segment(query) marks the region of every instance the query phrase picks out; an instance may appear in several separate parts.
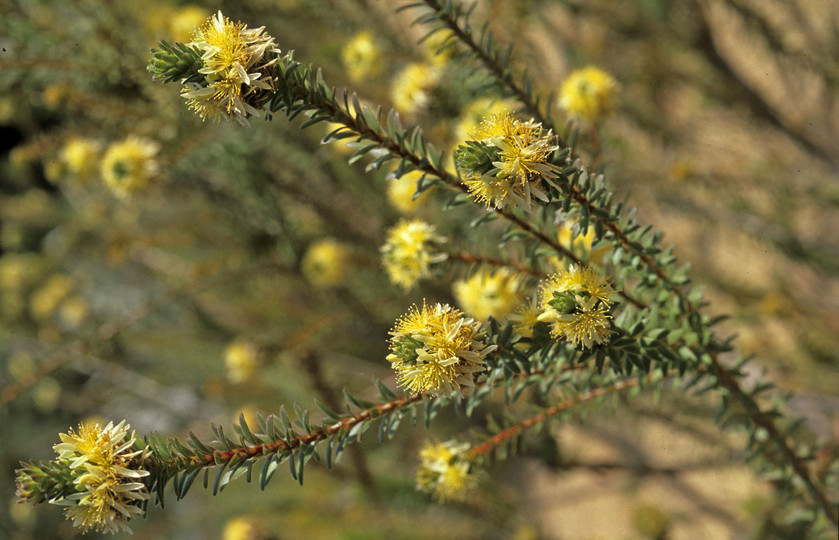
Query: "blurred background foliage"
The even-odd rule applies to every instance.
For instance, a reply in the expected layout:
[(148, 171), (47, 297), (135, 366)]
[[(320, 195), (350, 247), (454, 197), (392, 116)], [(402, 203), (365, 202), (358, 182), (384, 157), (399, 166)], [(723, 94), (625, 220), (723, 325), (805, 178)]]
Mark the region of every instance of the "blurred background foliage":
[[(73, 538), (77, 533), (57, 509), (14, 505), (12, 474), (21, 459), (49, 459), (58, 433), (86, 418), (127, 419), (138, 432), (208, 436), (210, 421), (228, 426), (236, 417), (295, 403), (311, 408), (313, 396), (340, 410), (343, 386), (360, 395), (373, 394), (372, 378), (392, 381), (385, 341), (395, 318), (423, 298), (453, 302), (451, 284), (477, 268), (454, 262), (437, 278), (407, 292), (389, 283), (378, 258), (386, 229), (407, 214), (434, 222), (452, 250), (498, 254), (494, 238), (468, 224), (483, 211), (472, 206), (443, 211), (446, 195), (434, 191), (412, 203), (386, 170), (366, 172), (363, 162), (347, 165), (345, 143), (321, 145), (321, 126), (300, 132), (299, 121), (252, 122), (252, 128), (202, 122), (172, 89), (150, 79), (147, 51), (160, 40), (189, 41), (193, 27), (218, 10), (253, 27), (265, 26), (282, 49), (323, 68), (325, 80), (357, 91), (364, 102), (398, 107), (406, 124), (419, 123), (436, 146), (450, 151), (493, 99), (500, 99), (481, 72), (453, 63), (412, 21), (416, 12), (394, 13), (398, 0), (254, 0), (243, 2), (110, 2), (103, 0), (0, 1), (0, 327), (2, 459), (5, 490), (0, 505), (0, 536), (11, 538)], [(605, 170), (609, 184), (690, 261), (714, 313), (729, 313), (724, 330), (739, 334), (739, 346), (791, 399), (790, 412), (804, 416), (824, 448), (835, 448), (839, 434), (839, 138), (839, 8), (833, 0), (741, 0), (637, 1), (483, 0), (472, 19), (489, 22), (499, 41), (514, 44), (514, 65), (528, 68), (538, 93), (554, 93), (571, 70), (593, 63), (611, 73), (622, 87), (612, 116), (594, 126), (580, 125), (579, 153)], [(330, 474), (311, 466), (303, 487), (280, 475), (263, 493), (240, 480), (215, 499), (201, 488), (131, 524), (137, 538), (795, 538), (795, 531), (774, 523), (771, 486), (757, 480), (743, 463), (740, 440), (718, 435), (707, 401), (668, 390), (656, 402), (645, 397), (597, 410), (582, 409), (586, 423), (569, 419), (529, 439), (516, 459), (496, 465), (476, 501), (439, 506), (413, 490), (416, 450), (425, 437), (445, 438), (480, 424), (480, 418), (441, 417), (434, 430), (404, 429), (390, 445), (362, 442)], [(125, 141), (144, 141), (156, 166), (134, 192), (120, 195), (105, 184), (109, 149)], [(553, 108), (557, 126), (568, 120)]]

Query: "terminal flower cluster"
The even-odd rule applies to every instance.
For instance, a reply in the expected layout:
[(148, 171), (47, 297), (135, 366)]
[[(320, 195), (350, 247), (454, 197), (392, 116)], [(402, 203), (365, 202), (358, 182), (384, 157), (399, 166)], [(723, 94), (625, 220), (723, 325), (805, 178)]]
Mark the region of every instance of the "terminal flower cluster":
[(391, 281), (407, 290), (411, 289), (419, 280), (429, 276), (432, 264), (440, 262), (446, 259), (447, 255), (438, 251), (437, 246), (445, 241), (443, 237), (437, 234), (434, 226), (418, 219), (402, 219), (388, 231), (386, 242), (381, 249), (384, 267)]
[(429, 441), (421, 448), (420, 453), (421, 464), (416, 477), (416, 485), (418, 490), (431, 494), (433, 498), (441, 502), (453, 500), (463, 501), (469, 492), (476, 487), (477, 480), (472, 470), (472, 464), (468, 453), (470, 444), (451, 441), (435, 443)]
[(552, 181), (559, 176), (559, 168), (550, 161), (551, 154), (559, 148), (551, 129), (546, 130), (532, 119), (524, 122), (507, 113), (490, 117), (482, 122), (472, 134), (472, 138), (455, 151), (455, 162), (471, 195), (476, 201), (500, 208), (507, 206), (523, 208), (530, 211), (534, 198), (544, 202), (550, 202), (548, 186), (556, 187)]
[(466, 317), (458, 310), (446, 304), (438, 303), (432, 306), (425, 305), (419, 310), (415, 305), (412, 310), (397, 321), (395, 328), (391, 331), (390, 348), (392, 352), (387, 357), (396, 373), (398, 385), (407, 387), (413, 393), (428, 391), (438, 394), (461, 390), (474, 384), (474, 375), (485, 370), (485, 357), (496, 347), (484, 345), (480, 331), (481, 324), (473, 319)]
[(274, 38), (264, 32), (264, 27), (252, 29), (240, 22), (233, 23), (219, 11), (217, 15), (209, 18), (207, 22), (197, 29), (192, 41), (188, 45), (197, 48), (201, 53), (202, 68), (197, 72), (204, 75), (204, 82), (185, 82), (182, 94), (191, 109), (195, 110), (203, 119), (217, 120), (227, 118), (245, 126), (249, 125), (248, 116), (259, 116), (261, 104), (274, 89), (274, 82), (268, 69), (278, 61), (280, 51), (274, 43)]
[(541, 289), (540, 310), (538, 321), (551, 324), (551, 334), (554, 338), (566, 340), (572, 345), (591, 349), (595, 343), (600, 344), (606, 342), (611, 333), (610, 322), (612, 305), (611, 297), (615, 292), (608, 281), (591, 268), (572, 265), (567, 271), (550, 276)]
[[(141, 449), (135, 445), (136, 435), (124, 420), (115, 426), (112, 422), (103, 427), (99, 424), (82, 424), (75, 430), (60, 434), (61, 442), (53, 447), (58, 454), (58, 460), (40, 467), (29, 463), (17, 472), (18, 498), (22, 501), (40, 502), (46, 500), (56, 505), (65, 506), (65, 516), (84, 532), (92, 530), (113, 533), (121, 531), (131, 532), (126, 522), (133, 517), (144, 514), (144, 502), (150, 498), (146, 484), (141, 480), (150, 473), (142, 467), (150, 454), (148, 447)], [(61, 481), (49, 488), (44, 482), (47, 475)]]

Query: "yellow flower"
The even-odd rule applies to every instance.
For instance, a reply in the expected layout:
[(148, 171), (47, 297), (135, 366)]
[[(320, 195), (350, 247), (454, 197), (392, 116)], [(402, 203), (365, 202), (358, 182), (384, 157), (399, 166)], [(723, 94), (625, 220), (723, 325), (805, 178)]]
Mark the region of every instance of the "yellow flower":
[(453, 293), (458, 303), (464, 311), (479, 320), (484, 321), (491, 317), (502, 319), (513, 310), (520, 300), (521, 294), (520, 288), (521, 278), (518, 274), (505, 269), (494, 272), (483, 270), (479, 271), (467, 279), (454, 282), (453, 287)]
[(538, 297), (532, 296), (527, 298), (521, 303), (517, 307), (514, 312), (507, 317), (509, 321), (513, 323), (513, 328), (516, 333), (522, 337), (529, 338), (533, 337), (534, 327), (538, 323), (539, 309)]
[(30, 299), (30, 312), (35, 319), (43, 321), (51, 317), (61, 303), (73, 290), (74, 284), (71, 278), (62, 274), (55, 274), (48, 279), (45, 284), (35, 291)]
[(617, 82), (606, 72), (594, 66), (589, 66), (584, 68), (573, 71), (561, 85), (559, 105), (572, 116), (583, 119), (591, 123), (595, 122), (610, 112), (613, 106), (613, 99), (618, 87)]
[(95, 175), (101, 149), (99, 143), (90, 139), (74, 137), (67, 141), (61, 151), (60, 156), (66, 171), (72, 178), (80, 183), (84, 183)]
[(86, 532), (90, 530), (115, 533), (121, 530), (130, 532), (127, 522), (130, 518), (144, 514), (140, 504), (149, 499), (148, 489), (141, 479), (150, 473), (141, 467), (150, 454), (150, 449), (134, 450), (136, 436), (134, 432), (129, 432), (130, 426), (123, 421), (114, 427), (112, 422), (103, 428), (98, 424), (80, 424), (77, 432), (71, 429), (67, 434), (59, 434), (62, 442), (54, 446), (60, 460), (66, 462), (72, 472), (77, 492), (62, 499), (49, 501), (67, 507), (65, 511), (67, 518), (73, 520), (73, 525)]
[(436, 252), (436, 245), (446, 240), (437, 234), (433, 226), (421, 220), (407, 220), (403, 219), (388, 231), (386, 243), (381, 249), (383, 256), (383, 263), (391, 281), (407, 290), (411, 288), (417, 281), (430, 275), (430, 268), (432, 264), (445, 260), (446, 254)]
[(88, 313), (88, 308), (87, 304), (81, 296), (73, 296), (64, 301), (59, 308), (59, 319), (65, 327), (71, 329), (79, 327), (85, 319)]
[(176, 42), (184, 42), (189, 40), (195, 32), (197, 27), (206, 21), (208, 17), (207, 13), (203, 8), (193, 5), (186, 5), (176, 10), (168, 20), (168, 27), (171, 38)]
[(442, 74), (439, 68), (433, 65), (418, 63), (412, 63), (405, 67), (392, 82), (391, 91), (391, 96), (395, 109), (403, 114), (414, 115), (427, 108), (431, 101), (431, 93), (439, 82)]
[(470, 491), (476, 487), (477, 481), (471, 470), (472, 465), (468, 455), (469, 445), (465, 443), (458, 443), (451, 441), (436, 444), (429, 441), (420, 450), (421, 463), (416, 478), (417, 489), (429, 494), (440, 502), (452, 500), (464, 500)]
[(222, 536), (223, 540), (259, 540), (265, 537), (265, 533), (260, 525), (253, 519), (248, 517), (240, 516), (230, 520), (225, 524)]
[(216, 121), (224, 117), (248, 127), (248, 116), (259, 115), (261, 102), (274, 87), (274, 82), (268, 73), (268, 68), (277, 62), (280, 51), (275, 45), (274, 38), (264, 33), (264, 27), (250, 29), (242, 23), (233, 23), (220, 12), (214, 17), (210, 17), (205, 24), (198, 28), (191, 44), (201, 50), (204, 66), (198, 71), (206, 77), (206, 85), (192, 82), (186, 84), (182, 94), (191, 109), (195, 110), (203, 120), (209, 118)]
[(430, 189), (426, 189), (418, 197), (414, 198), (416, 191), (417, 183), (423, 175), (422, 171), (416, 170), (404, 174), (400, 177), (389, 178), (387, 184), (387, 196), (390, 203), (398, 210), (404, 214), (409, 214), (414, 212), (421, 208), (427, 199)]
[(588, 267), (582, 268), (572, 264), (566, 272), (550, 276), (542, 288), (541, 295), (539, 321), (551, 324), (551, 334), (554, 338), (566, 340), (574, 346), (581, 345), (585, 348), (592, 348), (594, 343), (600, 344), (606, 341), (611, 332), (609, 320), (611, 316), (611, 297), (615, 292), (607, 280)]
[(423, 40), (422, 44), (425, 55), (429, 62), (436, 66), (443, 66), (450, 61), (454, 53), (454, 49), (446, 46), (457, 39), (453, 39), (453, 34), (449, 29), (436, 31), (432, 34)]
[(259, 352), (257, 348), (254, 344), (242, 341), (236, 341), (227, 347), (224, 355), (226, 372), (228, 380), (233, 383), (239, 383), (244, 382), (251, 378), (259, 366)]
[(564, 247), (575, 253), (588, 256), (588, 261), (596, 265), (601, 265), (611, 249), (608, 244), (602, 246), (592, 251), (595, 235), (594, 227), (590, 227), (585, 235), (579, 234), (572, 239), (574, 222), (564, 221), (560, 227), (558, 233), (558, 241)]
[(45, 264), (44, 260), (40, 254), (31, 253), (6, 253), (0, 257), (0, 289), (9, 292), (21, 292), (32, 285), (34, 281), (39, 280), (43, 273)]
[(463, 112), (455, 129), (455, 141), (459, 144), (463, 144), (476, 133), (480, 125), (484, 120), (493, 116), (505, 116), (513, 113), (514, 107), (513, 101), (505, 100), (500, 100), (493, 98), (479, 98), (468, 105)]
[(435, 394), (459, 391), (463, 388), (473, 386), (473, 375), (485, 370), (485, 357), (496, 346), (485, 346), (480, 340), (480, 323), (462, 315), (460, 311), (445, 304), (438, 303), (433, 306), (423, 305), (422, 310), (416, 307), (397, 321), (395, 328), (391, 331), (390, 347), (392, 352), (387, 358), (396, 372), (398, 385), (407, 387), (413, 394), (429, 390)]
[(301, 270), (308, 281), (315, 285), (328, 287), (337, 285), (343, 282), (346, 276), (350, 262), (350, 254), (348, 249), (342, 244), (332, 239), (323, 239), (312, 244), (303, 256), (301, 263)]
[(559, 169), (547, 160), (558, 147), (551, 130), (544, 131), (540, 124), (532, 120), (525, 122), (516, 119), (510, 114), (491, 116), (479, 125), (472, 135), (473, 139), (458, 148), (455, 154), (455, 161), (464, 178), (464, 182), (473, 198), (477, 201), (500, 208), (508, 205), (520, 207), (530, 211), (533, 197), (545, 202), (550, 201), (545, 188), (549, 185), (555, 187), (552, 180), (558, 176)]
[(378, 74), (381, 70), (381, 51), (373, 39), (372, 34), (368, 31), (362, 31), (354, 36), (350, 41), (345, 44), (341, 52), (342, 62), (352, 81), (357, 82), (361, 81)]
[(108, 148), (102, 160), (101, 167), (101, 175), (106, 185), (119, 197), (126, 197), (146, 187), (150, 180), (158, 173), (158, 165), (155, 158), (159, 150), (159, 145), (155, 142), (148, 139), (135, 136), (130, 136), (122, 141), (115, 143)]

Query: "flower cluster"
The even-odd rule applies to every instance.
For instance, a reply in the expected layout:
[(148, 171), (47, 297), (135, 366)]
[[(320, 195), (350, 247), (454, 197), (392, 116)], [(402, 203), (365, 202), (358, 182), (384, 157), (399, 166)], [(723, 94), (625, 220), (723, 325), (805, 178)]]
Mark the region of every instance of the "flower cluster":
[(473, 375), (485, 370), (485, 358), (496, 346), (485, 346), (480, 340), (480, 323), (462, 315), (460, 311), (446, 304), (438, 303), (432, 306), (424, 304), (421, 310), (416, 307), (397, 321), (395, 328), (391, 332), (390, 347), (392, 352), (387, 358), (396, 372), (398, 385), (407, 387), (411, 392), (418, 393), (429, 390), (436, 394), (461, 390), (461, 388), (474, 386)]
[(477, 481), (475, 475), (471, 472), (472, 464), (468, 454), (469, 447), (468, 443), (457, 443), (453, 441), (448, 441), (441, 443), (426, 442), (420, 451), (421, 464), (416, 477), (417, 489), (430, 494), (440, 502), (452, 500), (464, 500), (467, 494), (476, 487)]
[(466, 280), (458, 280), (452, 286), (454, 295), (461, 307), (472, 316), (481, 321), (485, 321), (491, 317), (501, 319), (514, 310), (521, 297), (520, 285), (522, 280), (520, 275), (507, 269), (502, 269), (495, 272), (483, 270), (477, 272)]
[(611, 332), (610, 323), (612, 303), (610, 299), (615, 292), (608, 281), (591, 268), (571, 265), (567, 271), (550, 276), (541, 291), (540, 310), (538, 321), (551, 324), (551, 334), (554, 338), (566, 340), (574, 346), (581, 345), (586, 348), (592, 348), (594, 343), (600, 344), (607, 340)]
[(559, 105), (572, 116), (593, 123), (611, 111), (613, 104), (613, 98), (618, 88), (617, 82), (606, 72), (594, 66), (590, 66), (573, 71), (563, 83), (560, 89), (560, 98)]
[[(53, 446), (58, 455), (58, 460), (41, 466), (29, 465), (18, 471), (17, 483), (19, 500), (37, 503), (47, 499), (51, 503), (67, 507), (65, 511), (67, 518), (73, 520), (73, 525), (85, 531), (93, 530), (105, 532), (131, 531), (126, 522), (133, 517), (144, 514), (143, 502), (149, 499), (147, 485), (140, 480), (150, 474), (143, 467), (144, 461), (150, 456), (150, 449), (138, 449), (135, 444), (136, 436), (134, 432), (129, 432), (130, 426), (123, 421), (118, 424), (109, 423), (104, 428), (97, 424), (81, 424), (77, 431), (71, 430), (66, 434), (59, 434), (62, 442)], [(62, 481), (46, 488), (46, 476)]]
[(376, 75), (381, 71), (382, 59), (382, 54), (380, 49), (374, 40), (372, 34), (368, 31), (362, 31), (354, 36), (349, 42), (347, 42), (341, 52), (341, 56), (343, 64), (347, 71), (351, 80), (355, 82), (359, 82)]
[(415, 115), (427, 108), (432, 103), (432, 93), (437, 86), (441, 82), (442, 72), (439, 67), (431, 64), (413, 63), (405, 67), (398, 73), (391, 86), (391, 98), (395, 107), (399, 112), (409, 115)]
[(260, 355), (258, 347), (253, 343), (247, 341), (237, 340), (227, 346), (224, 352), (224, 362), (227, 379), (232, 383), (244, 383), (251, 379), (255, 373), (259, 370), (260, 364)]
[(433, 226), (419, 219), (408, 220), (403, 219), (388, 231), (386, 243), (382, 247), (383, 263), (391, 281), (407, 290), (411, 288), (416, 282), (430, 274), (430, 265), (445, 260), (448, 255), (436, 251), (436, 245), (446, 240), (437, 234)]
[(548, 160), (558, 146), (551, 130), (545, 130), (535, 120), (524, 122), (515, 118), (511, 114), (491, 115), (472, 134), (473, 139), (458, 147), (455, 153), (455, 162), (472, 197), (477, 201), (500, 208), (507, 206), (522, 207), (530, 211), (533, 197), (547, 203), (550, 199), (546, 189), (559, 174), (559, 168)]
[(331, 287), (341, 284), (347, 276), (351, 261), (350, 252), (346, 246), (331, 238), (326, 238), (312, 243), (305, 253), (301, 261), (301, 271), (309, 282), (316, 286), (323, 287)]
[(387, 198), (391, 205), (403, 214), (411, 214), (416, 212), (422, 208), (426, 203), (430, 193), (433, 188), (428, 188), (417, 195), (417, 184), (424, 174), (421, 170), (414, 170), (397, 177), (393, 174), (388, 176), (387, 187)]
[(105, 153), (101, 163), (101, 175), (104, 182), (113, 193), (120, 197), (127, 197), (146, 187), (159, 170), (156, 158), (160, 148), (159, 144), (146, 138), (131, 136), (110, 146)]
[(264, 33), (264, 27), (251, 29), (242, 23), (233, 23), (220, 12), (197, 29), (190, 46), (201, 52), (202, 68), (197, 71), (205, 77), (201, 82), (185, 82), (182, 94), (191, 109), (195, 110), (203, 119), (217, 120), (224, 117), (246, 126), (250, 124), (246, 118), (260, 114), (259, 107), (274, 89), (274, 83), (268, 69), (278, 61), (280, 51), (275, 45), (273, 37)]

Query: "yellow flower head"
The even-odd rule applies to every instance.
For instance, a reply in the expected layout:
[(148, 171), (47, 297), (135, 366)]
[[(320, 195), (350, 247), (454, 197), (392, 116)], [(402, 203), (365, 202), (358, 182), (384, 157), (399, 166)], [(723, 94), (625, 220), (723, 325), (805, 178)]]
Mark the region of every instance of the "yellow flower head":
[(343, 282), (347, 274), (350, 262), (350, 254), (348, 248), (333, 239), (323, 239), (312, 244), (303, 256), (301, 263), (301, 270), (309, 282), (315, 285), (327, 287), (337, 285)]
[(575, 223), (571, 221), (565, 221), (561, 225), (558, 232), (558, 241), (564, 247), (575, 253), (588, 257), (587, 260), (594, 264), (601, 264), (610, 251), (611, 247), (607, 244), (592, 250), (595, 237), (595, 232), (593, 227), (589, 227), (586, 234), (579, 234), (573, 238), (573, 228)]
[(493, 98), (479, 98), (468, 105), (463, 112), (455, 129), (455, 139), (458, 144), (463, 144), (477, 133), (479, 127), (484, 120), (493, 116), (504, 116), (512, 114), (515, 106), (513, 102), (506, 100), (500, 100)]
[(159, 150), (159, 145), (151, 140), (134, 136), (130, 136), (122, 141), (115, 143), (108, 148), (101, 162), (101, 175), (106, 185), (119, 197), (126, 197), (146, 187), (150, 180), (158, 173), (158, 165), (155, 158)]
[(508, 315), (508, 320), (512, 322), (514, 331), (519, 335), (526, 338), (533, 338), (534, 327), (539, 322), (538, 318), (540, 311), (538, 297), (534, 296), (530, 296), (518, 305), (512, 314)]
[(147, 487), (140, 479), (150, 474), (141, 467), (151, 450), (134, 450), (135, 432), (129, 432), (130, 426), (123, 421), (114, 427), (112, 422), (103, 428), (98, 424), (80, 424), (77, 431), (71, 430), (66, 434), (59, 434), (62, 442), (54, 446), (60, 460), (66, 462), (73, 474), (76, 493), (50, 502), (67, 507), (65, 511), (67, 518), (73, 520), (73, 525), (86, 532), (91, 529), (102, 532), (131, 531), (126, 522), (132, 517), (143, 514), (140, 504), (149, 498)]
[(551, 324), (551, 334), (554, 338), (566, 340), (574, 346), (581, 345), (586, 348), (592, 348), (594, 343), (600, 344), (606, 341), (611, 332), (609, 320), (611, 316), (611, 297), (615, 292), (607, 280), (603, 278), (592, 268), (573, 265), (565, 272), (550, 276), (542, 288), (541, 295), (539, 321)]
[(477, 479), (471, 471), (472, 464), (468, 454), (469, 445), (465, 443), (458, 443), (451, 441), (440, 443), (434, 443), (427, 441), (420, 451), (421, 464), (416, 477), (417, 489), (430, 494), (439, 502), (454, 500), (462, 501), (477, 486)]
[(34, 292), (30, 299), (30, 311), (34, 319), (41, 321), (48, 319), (53, 315), (59, 306), (68, 296), (74, 288), (73, 280), (69, 277), (63, 274), (55, 274), (48, 279), (38, 290)]
[(84, 138), (72, 138), (66, 142), (60, 153), (61, 160), (65, 167), (66, 172), (76, 181), (80, 183), (84, 183), (94, 175), (99, 162), (100, 146), (96, 141)]
[(595, 122), (610, 112), (613, 106), (613, 98), (618, 89), (618, 85), (614, 78), (606, 72), (594, 66), (590, 66), (573, 71), (561, 86), (559, 105), (572, 116), (583, 119), (591, 123)]
[(446, 29), (437, 31), (432, 34), (422, 41), (423, 49), (426, 57), (431, 64), (438, 66), (443, 66), (450, 62), (455, 50), (447, 46), (452, 40), (453, 35), (450, 30)]
[(206, 77), (206, 85), (192, 82), (186, 84), (182, 94), (191, 109), (195, 110), (203, 119), (209, 118), (216, 121), (223, 117), (233, 120), (245, 126), (249, 125), (248, 116), (261, 114), (258, 109), (267, 92), (273, 91), (273, 80), (268, 75), (267, 68), (276, 63), (280, 50), (275, 46), (274, 38), (264, 33), (264, 27), (251, 29), (242, 23), (233, 23), (219, 11), (217, 15), (208, 19), (196, 32), (190, 45), (197, 47), (203, 53), (201, 58), (205, 66), (198, 71)]
[(464, 182), (473, 198), (480, 202), (500, 208), (508, 205), (522, 207), (530, 211), (533, 197), (546, 202), (550, 199), (545, 192), (545, 185), (554, 185), (551, 180), (558, 176), (558, 167), (548, 161), (550, 156), (558, 147), (551, 130), (545, 130), (533, 120), (523, 122), (508, 114), (491, 116), (479, 125), (472, 135), (473, 140), (459, 147), (455, 154), (455, 161), (464, 178)]
[(341, 52), (342, 62), (352, 81), (357, 82), (361, 81), (378, 74), (381, 70), (381, 66), (382, 54), (380, 49), (373, 39), (372, 34), (368, 31), (362, 31), (354, 36), (349, 42), (347, 42)]
[(433, 306), (423, 305), (422, 310), (416, 307), (397, 321), (395, 328), (391, 331), (390, 347), (392, 352), (387, 358), (396, 372), (398, 385), (407, 387), (413, 394), (429, 390), (435, 394), (459, 391), (464, 387), (473, 387), (473, 375), (485, 370), (485, 357), (496, 346), (485, 346), (480, 340), (480, 323), (462, 315), (460, 311), (445, 304), (438, 303)]
[(409, 214), (415, 212), (422, 207), (427, 199), (430, 189), (423, 191), (418, 197), (414, 198), (416, 191), (417, 183), (423, 175), (422, 171), (414, 170), (401, 176), (388, 179), (387, 186), (387, 196), (390, 203), (398, 210), (404, 214)]
[(501, 320), (514, 309), (521, 297), (521, 276), (506, 269), (494, 272), (481, 270), (465, 280), (459, 280), (453, 283), (453, 292), (458, 303), (465, 311), (478, 320), (484, 321), (492, 317)]
[(236, 341), (227, 347), (224, 355), (226, 372), (228, 380), (233, 383), (239, 383), (247, 381), (255, 373), (259, 366), (259, 352), (257, 348), (254, 344), (242, 341)]
[(255, 519), (243, 516), (239, 516), (230, 520), (225, 524), (222, 536), (223, 540), (259, 540), (266, 537), (265, 531)]
[(176, 10), (168, 20), (167, 24), (171, 38), (177, 42), (183, 42), (187, 41), (194, 35), (196, 28), (206, 21), (208, 17), (207, 13), (203, 8), (193, 5), (186, 5)]
[(440, 81), (442, 73), (438, 67), (430, 64), (414, 63), (405, 67), (396, 77), (392, 83), (391, 90), (391, 97), (396, 110), (405, 114), (414, 115), (428, 107), (431, 101), (431, 93)]
[(419, 219), (410, 220), (403, 219), (388, 231), (386, 243), (381, 249), (383, 256), (383, 263), (391, 281), (407, 290), (411, 288), (417, 281), (430, 275), (430, 268), (432, 264), (445, 260), (447, 254), (436, 252), (436, 245), (446, 240), (437, 234), (433, 226)]

